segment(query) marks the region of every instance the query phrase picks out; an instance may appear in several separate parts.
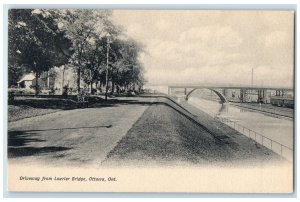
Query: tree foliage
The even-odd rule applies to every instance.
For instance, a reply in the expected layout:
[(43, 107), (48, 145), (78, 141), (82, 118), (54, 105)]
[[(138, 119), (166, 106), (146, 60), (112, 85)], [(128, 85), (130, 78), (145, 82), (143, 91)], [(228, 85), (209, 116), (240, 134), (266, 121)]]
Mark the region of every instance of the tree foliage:
[(36, 79), (42, 71), (47, 71), (52, 67), (68, 63), (68, 50), (70, 43), (61, 30), (60, 31), (54, 18), (55, 16), (53, 12), (52, 14), (48, 11), (43, 10), (21, 9), (13, 9), (9, 11), (9, 36), (8, 34), (9, 42), (9, 58), (8, 62), (9, 70), (9, 83), (14, 85), (17, 81), (16, 74), (16, 68), (22, 68), (23, 72), (32, 71), (36, 73)]
[[(139, 56), (143, 49), (142, 45), (134, 40), (129, 38), (124, 34), (123, 29), (113, 23), (111, 19), (112, 11), (108, 10), (61, 9), (59, 10), (36, 9), (32, 10), (28, 9), (15, 9), (9, 11), (9, 64), (10, 84), (16, 83), (16, 76), (27, 71), (34, 71), (37, 75), (43, 71), (47, 71), (52, 67), (67, 64), (74, 67), (77, 74), (77, 88), (79, 93), (81, 80), (82, 80), (93, 89), (93, 84), (103, 86), (106, 82), (106, 72), (108, 72), (108, 77), (112, 92), (115, 91), (115, 86), (119, 89), (133, 89), (137, 86), (142, 86), (145, 81), (143, 76), (144, 70), (142, 63), (139, 60)], [(107, 65), (107, 58), (109, 62)]]

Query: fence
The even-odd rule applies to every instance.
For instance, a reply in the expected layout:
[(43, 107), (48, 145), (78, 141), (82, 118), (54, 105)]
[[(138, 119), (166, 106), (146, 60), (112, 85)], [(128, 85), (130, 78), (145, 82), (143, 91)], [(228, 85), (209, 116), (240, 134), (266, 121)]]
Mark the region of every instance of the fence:
[(280, 143), (252, 130), (239, 124), (236, 122), (224, 117), (214, 116), (214, 117), (232, 128), (258, 143), (266, 147), (285, 158), (290, 161), (294, 160), (293, 159), (293, 149)]

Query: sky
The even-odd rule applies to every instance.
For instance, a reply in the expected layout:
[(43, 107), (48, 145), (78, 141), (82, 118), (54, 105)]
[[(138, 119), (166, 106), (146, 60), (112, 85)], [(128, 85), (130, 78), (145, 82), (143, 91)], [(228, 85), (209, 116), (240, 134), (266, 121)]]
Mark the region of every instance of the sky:
[(149, 84), (201, 84), (205, 83), (216, 84), (228, 84), (251, 85), (252, 69), (254, 73), (253, 84), (259, 86), (282, 86), (289, 87), (293, 86), (294, 60), (294, 14), (290, 11), (237, 11), (163, 10), (114, 10), (112, 19), (118, 24), (124, 27), (126, 34), (144, 45), (145, 52), (140, 55), (140, 59), (145, 68), (145, 76)]

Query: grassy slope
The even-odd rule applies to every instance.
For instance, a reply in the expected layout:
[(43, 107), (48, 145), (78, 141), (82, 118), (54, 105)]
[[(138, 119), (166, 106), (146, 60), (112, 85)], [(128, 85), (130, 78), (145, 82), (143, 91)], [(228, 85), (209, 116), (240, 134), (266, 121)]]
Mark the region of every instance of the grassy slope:
[[(171, 101), (165, 98), (158, 98), (158, 102), (155, 103), (147, 109), (139, 120), (132, 127), (127, 134), (109, 154), (103, 164), (142, 164), (163, 164), (167, 165), (178, 164), (185, 164), (230, 163), (243, 161), (249, 163), (265, 162), (267, 160), (279, 159), (279, 157), (271, 151), (264, 147), (259, 146), (253, 141), (235, 131), (223, 124), (211, 118), (207, 115), (199, 110), (197, 115), (201, 117), (197, 122), (193, 120), (198, 119)], [(190, 108), (189, 110), (198, 110)]]
[(69, 109), (77, 107), (72, 101), (64, 99), (57, 99), (37, 98), (31, 98), (27, 99), (22, 99), (16, 100), (12, 103), (8, 105), (8, 122), (15, 121), (26, 118), (38, 116), (55, 112), (61, 110), (65, 109)]
[(59, 109), (39, 109), (35, 108), (25, 105), (17, 106), (13, 105), (9, 105), (8, 108), (8, 122), (15, 121), (26, 118), (38, 116), (47, 114), (59, 111)]

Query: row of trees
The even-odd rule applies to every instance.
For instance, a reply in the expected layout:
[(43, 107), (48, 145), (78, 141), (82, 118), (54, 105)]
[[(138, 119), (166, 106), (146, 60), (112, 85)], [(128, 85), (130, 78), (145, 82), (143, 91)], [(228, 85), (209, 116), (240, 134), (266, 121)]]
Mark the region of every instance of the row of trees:
[[(139, 60), (139, 55), (143, 50), (141, 44), (125, 36), (122, 29), (114, 24), (111, 19), (112, 11), (108, 10), (96, 10), (62, 9), (58, 10), (40, 9), (13, 9), (9, 11), (9, 58), (8, 62), (9, 74), (9, 86), (14, 85), (25, 72), (34, 71), (37, 79), (42, 72), (48, 71), (55, 66), (67, 65), (73, 68), (77, 75), (77, 85), (78, 93), (80, 90), (80, 81), (82, 80), (92, 88), (93, 84), (105, 86), (107, 78), (112, 85), (110, 90), (113, 92), (117, 89), (122, 89), (135, 88), (135, 85), (142, 86), (145, 81), (143, 75), (143, 67)], [(38, 83), (36, 83), (36, 91), (38, 94)]]

